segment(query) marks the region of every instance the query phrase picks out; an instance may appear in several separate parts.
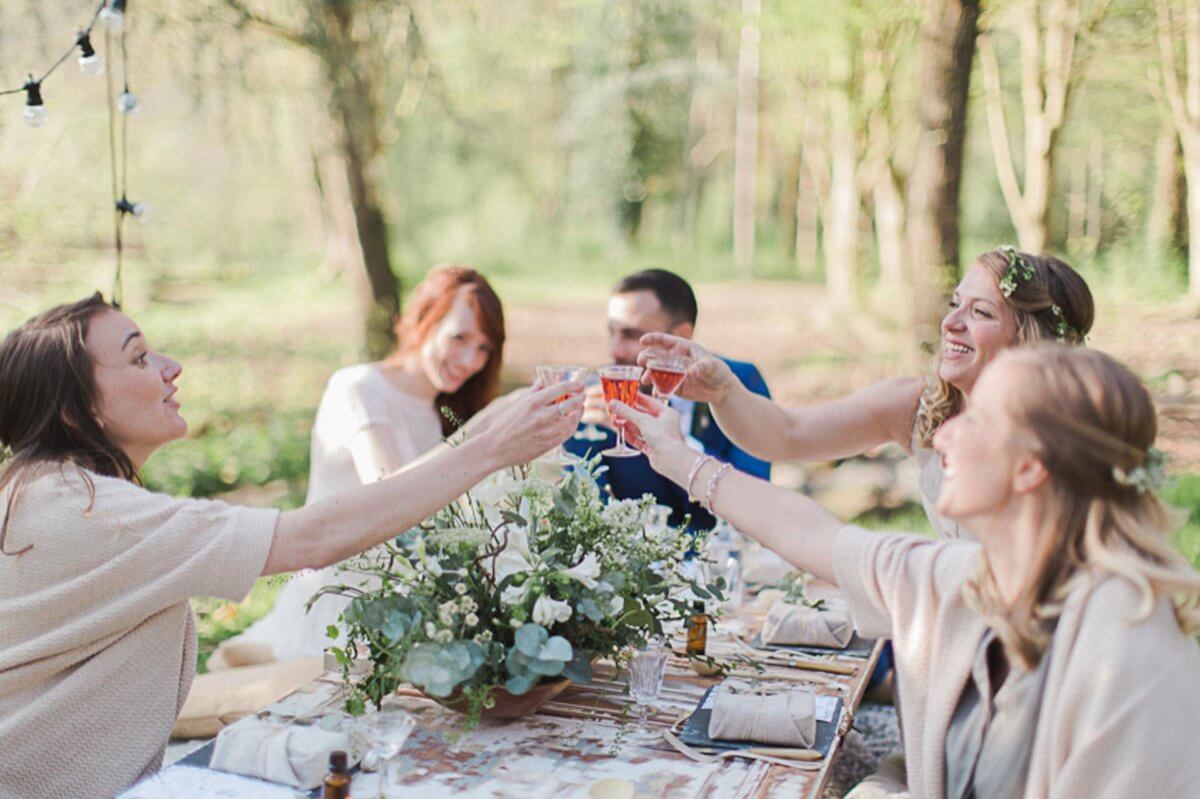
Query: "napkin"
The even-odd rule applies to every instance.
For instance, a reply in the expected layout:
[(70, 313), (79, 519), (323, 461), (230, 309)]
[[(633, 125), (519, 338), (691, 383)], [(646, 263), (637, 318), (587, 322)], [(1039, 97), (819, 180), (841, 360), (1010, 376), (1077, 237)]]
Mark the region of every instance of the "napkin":
[(812, 748), (816, 735), (815, 698), (810, 691), (798, 688), (761, 692), (740, 681), (727, 680), (718, 687), (711, 714), (708, 731), (712, 740), (740, 741), (803, 748)]
[(282, 725), (250, 717), (222, 730), (217, 737), (210, 765), (212, 769), (258, 778), (307, 790), (311, 790), (321, 785), (328, 766), (330, 753), (337, 750), (346, 751), (353, 765), (356, 761), (350, 736), (345, 732), (328, 731), (316, 726), (300, 725)]
[(792, 603), (779, 599), (773, 603), (763, 623), (761, 637), (763, 644), (814, 646), (844, 649), (853, 637), (854, 629), (843, 603), (839, 600), (829, 601), (819, 609), (800, 603)]

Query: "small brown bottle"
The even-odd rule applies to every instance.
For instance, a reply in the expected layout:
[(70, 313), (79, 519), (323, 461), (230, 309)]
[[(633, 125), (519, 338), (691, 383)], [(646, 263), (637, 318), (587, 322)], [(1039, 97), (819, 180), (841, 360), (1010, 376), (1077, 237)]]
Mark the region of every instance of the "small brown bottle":
[(693, 607), (693, 614), (688, 625), (686, 651), (690, 655), (703, 655), (706, 650), (706, 646), (708, 619), (703, 602), (697, 601)]
[(323, 799), (350, 799), (351, 778), (349, 773), (347, 755), (345, 751), (334, 751), (330, 754), (329, 765), (329, 771), (323, 781)]

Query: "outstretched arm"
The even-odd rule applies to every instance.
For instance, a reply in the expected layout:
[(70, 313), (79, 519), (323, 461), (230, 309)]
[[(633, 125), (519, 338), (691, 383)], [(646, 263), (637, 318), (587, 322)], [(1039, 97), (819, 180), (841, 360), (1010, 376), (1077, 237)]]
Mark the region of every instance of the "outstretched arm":
[(618, 402), (611, 405), (613, 414), (630, 422), (637, 432), (627, 431), (630, 441), (646, 452), (654, 469), (686, 489), (690, 478), (692, 495), (708, 499), (715, 514), (797, 566), (826, 581), (835, 582), (833, 563), (833, 543), (843, 523), (817, 503), (802, 495), (730, 469), (711, 459), (700, 463), (704, 456), (687, 447), (680, 434), (678, 414), (649, 398), (639, 397), (637, 410)]
[(721, 429), (737, 446), (753, 455), (768, 461), (801, 460), (826, 460), (859, 454), (892, 440), (907, 448), (921, 390), (921, 381), (913, 377), (886, 380), (838, 400), (795, 408), (786, 408), (768, 398), (755, 394), (742, 385), (727, 364), (693, 341), (665, 334), (652, 333), (643, 337), (639, 363), (644, 364), (658, 353), (690, 358), (691, 362), (680, 396), (709, 404)]
[[(564, 440), (577, 426), (582, 407), (581, 384), (564, 384), (531, 392), (504, 410), (485, 431), (455, 447), (444, 447), (431, 457), (420, 459), (394, 475), (280, 515), (263, 575), (333, 564), (378, 544), (417, 523), (449, 503), (493, 471), (530, 460)], [(567, 401), (555, 403), (565, 392), (573, 394)]]

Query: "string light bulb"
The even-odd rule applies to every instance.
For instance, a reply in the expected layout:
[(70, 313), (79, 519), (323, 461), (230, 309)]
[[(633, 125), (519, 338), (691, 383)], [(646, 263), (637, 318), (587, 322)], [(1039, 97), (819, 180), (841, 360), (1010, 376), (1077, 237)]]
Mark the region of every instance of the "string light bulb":
[(150, 206), (142, 202), (136, 202), (128, 200), (124, 195), (116, 204), (116, 210), (122, 214), (132, 216), (140, 222), (146, 222), (150, 215)]
[(45, 108), (40, 89), (40, 83), (31, 76), (23, 88), (27, 94), (25, 107), (23, 113), (23, 120), (32, 127), (40, 127), (46, 122), (48, 114)]
[(126, 4), (125, 0), (107, 0), (106, 4), (100, 12), (100, 18), (111, 32), (118, 33), (124, 31), (125, 19), (125, 10)]
[(78, 60), (80, 71), (84, 74), (98, 76), (104, 73), (104, 60), (95, 50), (91, 43), (89, 33), (85, 31), (78, 34), (76, 42), (81, 51)]
[(116, 101), (116, 110), (122, 114), (127, 115), (135, 114), (138, 109), (139, 102), (135, 95), (130, 92), (127, 85)]

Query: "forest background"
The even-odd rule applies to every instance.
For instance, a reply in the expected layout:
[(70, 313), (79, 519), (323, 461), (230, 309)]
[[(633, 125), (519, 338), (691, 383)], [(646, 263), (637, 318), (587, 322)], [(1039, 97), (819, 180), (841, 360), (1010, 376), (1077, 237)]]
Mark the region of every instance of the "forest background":
[[(125, 53), (98, 28), (92, 36), (119, 93), (124, 79), (139, 101), (138, 113), (110, 121), (106, 81), (65, 64), (42, 88), (49, 121), (37, 130), (22, 124), (20, 92), (0, 106), (0, 331), (50, 305), (114, 287), (112, 150), (124, 151), (129, 198), (151, 206), (145, 220), (124, 219), (123, 303), (157, 346), (185, 363), (180, 397), (193, 432), (146, 465), (147, 485), (173, 493), (294, 506), (304, 501), (311, 419), (332, 370), (388, 351), (388, 323), (407, 291), (434, 263), (465, 263), (484, 271), (505, 300), (510, 339), (505, 378), (510, 386), (529, 381), (536, 362), (604, 363), (604, 297), (619, 276), (650, 265), (673, 269), (695, 283), (700, 297), (699, 339), (728, 356), (755, 361), (785, 404), (835, 397), (889, 375), (924, 372), (947, 288), (976, 255), (1001, 243), (1058, 254), (1084, 273), (1098, 298), (1098, 319), (1090, 343), (1128, 362), (1154, 388), (1160, 411), (1160, 436), (1178, 477), (1168, 496), (1190, 514), (1178, 545), (1200, 563), (1200, 267), (1200, 230), (1200, 1), (1169, 0), (387, 0), (139, 0), (128, 5)], [(843, 463), (780, 466), (775, 481), (824, 498), (845, 515), (879, 526), (923, 529), (910, 471), (895, 451)], [(55, 59), (96, 10), (93, 2), (4, 0), (0, 24), (0, 88), (19, 87)], [(242, 605), (203, 605), (207, 645), (246, 624), (272, 600), (268, 585)]]

